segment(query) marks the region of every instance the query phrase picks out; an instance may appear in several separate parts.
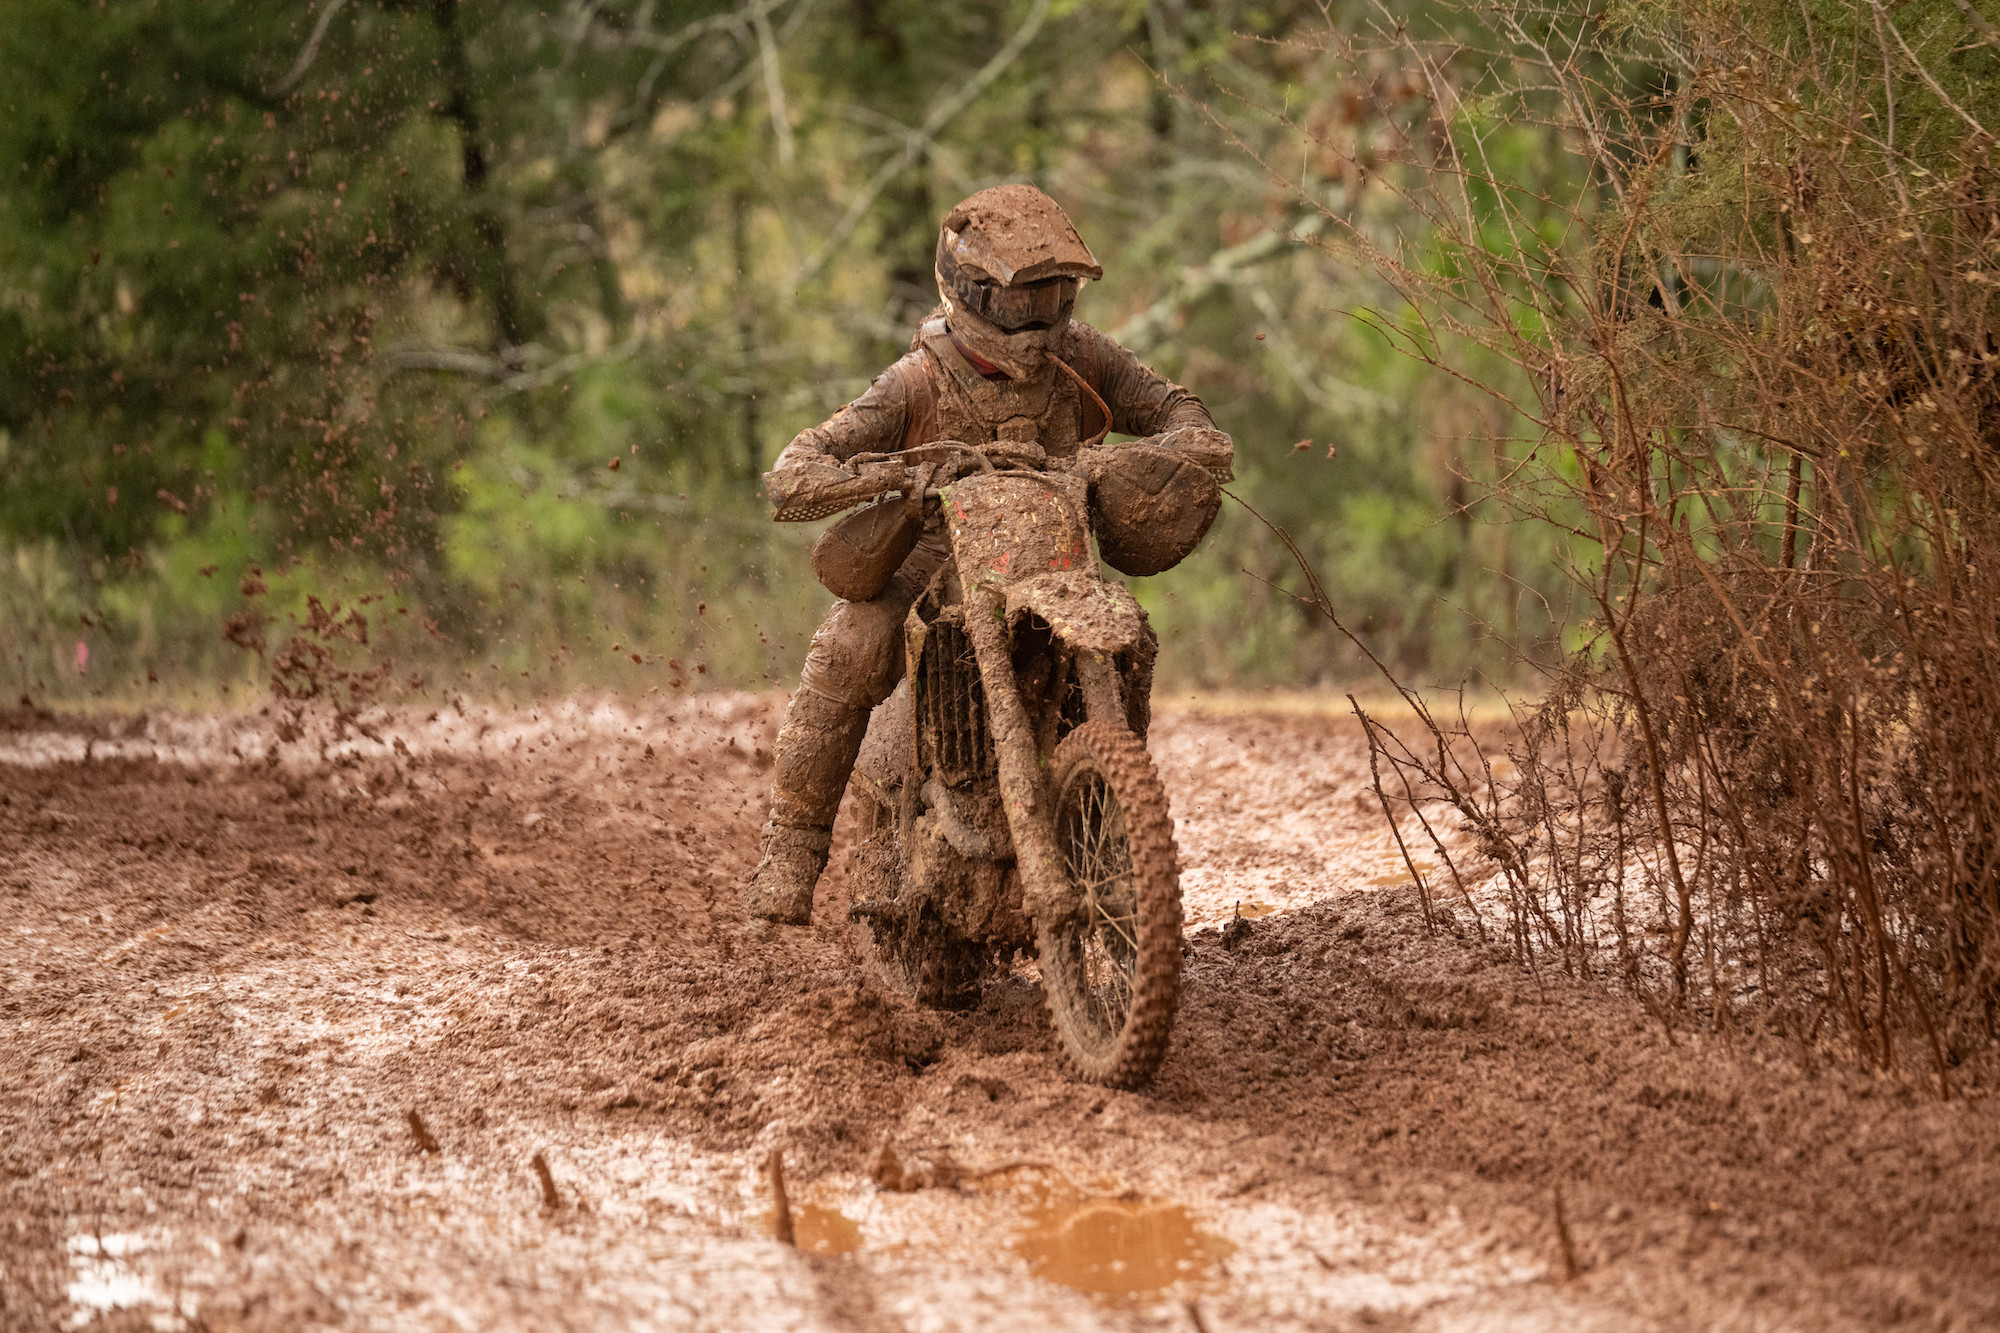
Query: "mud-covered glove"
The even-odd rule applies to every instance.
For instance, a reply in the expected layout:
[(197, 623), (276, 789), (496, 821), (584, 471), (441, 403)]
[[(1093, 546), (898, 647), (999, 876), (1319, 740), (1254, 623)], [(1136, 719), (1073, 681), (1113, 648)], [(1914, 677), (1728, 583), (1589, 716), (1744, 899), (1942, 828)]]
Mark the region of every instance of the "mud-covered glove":
[(1039, 443), (1034, 441), (995, 440), (980, 447), (989, 460), (999, 466), (1021, 467), (1037, 471), (1044, 471), (1048, 469), (1049, 462), (1047, 453)]
[(1067, 463), (1071, 474), (1082, 478), (1094, 486), (1114, 459), (1116, 452), (1122, 446), (1110, 445), (1101, 445), (1082, 449)]
[(864, 462), (855, 467), (851, 460), (850, 467), (855, 481), (875, 487), (878, 494), (883, 494), (904, 489), (908, 482), (909, 468), (903, 460), (896, 458), (889, 458)]
[(1166, 448), (1186, 456), (1189, 461), (1209, 472), (1219, 484), (1233, 481), (1233, 442), (1230, 436), (1219, 430), (1201, 427), (1182, 427), (1165, 433), (1132, 441), (1127, 444), (1101, 445), (1081, 450), (1069, 466), (1070, 471), (1095, 485), (1110, 467), (1115, 466), (1120, 452), (1135, 445), (1148, 445)]
[(1155, 443), (1188, 455), (1191, 461), (1204, 468), (1220, 483), (1233, 481), (1233, 439), (1226, 433), (1213, 427), (1184, 426), (1166, 432), (1145, 442)]
[(766, 474), (766, 489), (775, 506), (773, 518), (781, 522), (803, 522), (823, 518), (906, 486), (909, 472), (902, 460), (880, 459), (844, 468), (815, 463), (796, 466)]

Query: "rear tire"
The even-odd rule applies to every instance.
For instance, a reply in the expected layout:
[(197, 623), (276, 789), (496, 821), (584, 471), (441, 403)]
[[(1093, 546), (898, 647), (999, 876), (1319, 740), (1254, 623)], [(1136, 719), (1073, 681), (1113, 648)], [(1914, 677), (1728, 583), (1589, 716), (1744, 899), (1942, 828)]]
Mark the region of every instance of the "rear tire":
[(1081, 900), (1078, 911), (1063, 923), (1037, 925), (1040, 961), (1051, 1017), (1071, 1063), (1086, 1082), (1131, 1089), (1149, 1081), (1166, 1052), (1177, 1002), (1182, 925), (1177, 856), (1164, 789), (1143, 744), (1123, 726), (1098, 719), (1075, 728), (1056, 749), (1050, 776), (1057, 847), (1072, 886)]
[(875, 802), (867, 833), (856, 850), (851, 872), (858, 902), (851, 914), (861, 919), (866, 936), (866, 949), (883, 984), (896, 993), (930, 1008), (963, 1009), (976, 1002), (989, 967), (988, 952), (955, 936), (928, 903), (914, 904), (903, 901), (906, 885), (903, 862), (897, 846), (894, 812)]
[(867, 921), (872, 955), (880, 978), (891, 990), (926, 1007), (949, 1010), (964, 1009), (976, 1004), (989, 969), (987, 952), (955, 937), (927, 904), (910, 917), (877, 917)]

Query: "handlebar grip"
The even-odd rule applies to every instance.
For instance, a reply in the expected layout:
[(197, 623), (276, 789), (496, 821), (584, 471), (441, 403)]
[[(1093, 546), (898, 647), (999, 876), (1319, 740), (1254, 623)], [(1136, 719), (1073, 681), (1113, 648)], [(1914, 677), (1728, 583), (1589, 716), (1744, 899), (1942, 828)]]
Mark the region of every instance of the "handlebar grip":
[(799, 496), (778, 507), (772, 516), (775, 522), (807, 522), (827, 517), (892, 492), (896, 487), (885, 487), (877, 480), (866, 478), (855, 478), (848, 481), (816, 489), (807, 494)]

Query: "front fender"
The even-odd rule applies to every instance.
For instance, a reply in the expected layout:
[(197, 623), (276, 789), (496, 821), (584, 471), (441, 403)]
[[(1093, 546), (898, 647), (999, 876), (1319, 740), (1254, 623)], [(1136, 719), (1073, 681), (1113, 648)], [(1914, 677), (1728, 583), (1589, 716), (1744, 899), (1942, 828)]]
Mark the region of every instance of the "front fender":
[(1075, 650), (1113, 655), (1140, 646), (1148, 635), (1146, 614), (1126, 587), (1084, 570), (1061, 570), (1033, 576), (1012, 585), (1006, 592), (1005, 610), (1010, 636), (1022, 616), (1031, 613), (1049, 625), (1059, 639)]

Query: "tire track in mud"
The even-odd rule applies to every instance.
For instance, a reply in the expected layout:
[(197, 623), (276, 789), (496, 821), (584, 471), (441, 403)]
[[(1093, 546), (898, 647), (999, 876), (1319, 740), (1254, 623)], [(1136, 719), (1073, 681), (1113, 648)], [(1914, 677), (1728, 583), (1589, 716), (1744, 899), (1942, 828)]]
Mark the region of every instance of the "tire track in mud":
[[(1428, 937), (1365, 792), (1365, 750), (1342, 718), (1167, 713), (1153, 735), (1183, 851), (1190, 924), (1182, 1010), (1166, 1065), (1147, 1093), (1111, 1093), (1067, 1081), (1029, 968), (995, 980), (972, 1012), (921, 1012), (879, 991), (846, 927), (838, 856), (810, 933), (746, 922), (734, 898), (751, 860), (778, 699), (711, 694), (638, 711), (609, 700), (370, 719), (375, 738), (316, 730), (283, 745), (259, 716), (62, 719), (12, 712), (0, 725), (0, 1323), (6, 1327), (403, 1328), (1238, 1328), (1579, 1326), (1976, 1326), (2000, 1320), (1996, 1115), (1980, 1092), (1952, 1105), (1832, 1066), (1802, 1078), (1793, 1052), (1739, 1033), (1732, 1053), (1690, 1032), (1671, 1042), (1633, 1005), (1595, 983), (1522, 972), (1480, 939), (1465, 912)], [(769, 1241), (760, 1165), (783, 1151), (806, 1251)], [(1581, 1277), (1565, 1282), (1551, 1205), (1560, 1187)], [(870, 1170), (886, 1142), (919, 1189), (879, 1189)], [(1128, 1298), (1086, 1294), (1037, 1273), (1088, 1287), (1179, 1280)], [(530, 1158), (548, 1161), (561, 1205), (547, 1210)], [(423, 1153), (407, 1119), (414, 1108), (441, 1150)]]

